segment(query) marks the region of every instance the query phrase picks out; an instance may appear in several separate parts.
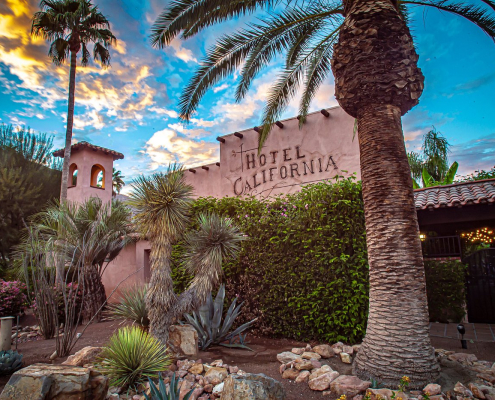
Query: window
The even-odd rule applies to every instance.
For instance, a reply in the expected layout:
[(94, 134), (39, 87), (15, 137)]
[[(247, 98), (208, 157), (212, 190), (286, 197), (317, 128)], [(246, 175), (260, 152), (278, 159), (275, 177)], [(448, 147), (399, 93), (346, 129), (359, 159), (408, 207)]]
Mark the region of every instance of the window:
[(73, 187), (77, 185), (77, 181), (78, 169), (76, 164), (74, 163), (70, 165), (69, 170), (69, 179), (68, 177), (69, 182), (68, 187)]
[(90, 183), (91, 187), (95, 187), (104, 189), (105, 187), (105, 172), (104, 168), (100, 165), (96, 164), (92, 166), (91, 173), (91, 179)]

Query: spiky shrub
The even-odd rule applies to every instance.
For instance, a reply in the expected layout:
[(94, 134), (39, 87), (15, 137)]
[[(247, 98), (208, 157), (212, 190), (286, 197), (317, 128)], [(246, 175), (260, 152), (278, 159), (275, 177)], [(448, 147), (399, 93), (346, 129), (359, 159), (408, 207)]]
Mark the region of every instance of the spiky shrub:
[(22, 367), (22, 361), (23, 355), (18, 353), (15, 351), (9, 350), (7, 351), (0, 351), (0, 375), (12, 374), (14, 372), (18, 370)]
[[(214, 301), (210, 292), (205, 304), (191, 315), (185, 314), (186, 320), (197, 330), (200, 349), (204, 350), (213, 344), (217, 344), (229, 347), (249, 348), (244, 343), (244, 338), (241, 334), (247, 329), (253, 325), (256, 319), (250, 321), (233, 330), (232, 327), (241, 310), (242, 304), (236, 305), (237, 299), (236, 297), (229, 307), (222, 324), (223, 309), (225, 294), (225, 287), (222, 283)], [(235, 336), (239, 336), (240, 344), (234, 344)], [(229, 340), (229, 343), (221, 343)]]
[(147, 287), (144, 285), (137, 285), (122, 289), (119, 302), (114, 304), (109, 305), (110, 319), (124, 319), (125, 321), (129, 321), (140, 326), (145, 329), (148, 330), (150, 322), (148, 316), (145, 299), (146, 299)]
[(100, 367), (103, 373), (109, 376), (111, 386), (135, 388), (150, 378), (157, 378), (159, 373), (165, 370), (171, 364), (171, 360), (164, 345), (154, 337), (150, 335), (137, 326), (120, 328), (110, 339), (108, 345), (104, 347), (101, 356)]
[[(148, 400), (179, 400), (180, 396), (180, 391), (179, 378), (176, 378), (175, 373), (174, 373), (171, 380), (168, 391), (164, 381), (160, 375), (158, 385), (156, 385), (149, 379), (150, 391), (150, 397), (144, 392), (144, 397)], [(191, 397), (194, 390), (192, 389), (184, 396), (183, 400), (187, 400)]]

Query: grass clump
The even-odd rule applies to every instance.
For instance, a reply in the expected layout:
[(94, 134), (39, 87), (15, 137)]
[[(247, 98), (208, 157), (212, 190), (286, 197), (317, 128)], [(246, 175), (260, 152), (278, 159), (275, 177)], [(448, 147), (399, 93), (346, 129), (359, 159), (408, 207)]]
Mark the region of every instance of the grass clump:
[(147, 285), (136, 285), (121, 290), (120, 299), (118, 303), (109, 305), (110, 317), (112, 319), (124, 319), (138, 325), (147, 330), (148, 330), (150, 322), (146, 308), (145, 300), (147, 292)]

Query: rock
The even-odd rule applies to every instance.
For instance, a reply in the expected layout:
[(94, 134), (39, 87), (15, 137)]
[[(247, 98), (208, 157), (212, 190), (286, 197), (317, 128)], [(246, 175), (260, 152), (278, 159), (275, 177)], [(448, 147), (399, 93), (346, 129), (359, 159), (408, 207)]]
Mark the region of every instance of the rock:
[(341, 353), (340, 354), (340, 358), (342, 362), (347, 364), (351, 364), (352, 362), (350, 354), (343, 352)]
[(220, 381), (217, 383), (223, 382), (228, 375), (228, 372), (226, 368), (218, 367), (213, 367), (208, 370), (204, 376), (207, 382), (214, 384), (214, 380), (217, 379)]
[(82, 349), (74, 354), (68, 357), (67, 360), (62, 363), (64, 365), (82, 366), (86, 364), (93, 364), (102, 351), (102, 347), (97, 347), (87, 346)]
[(341, 352), (346, 353), (350, 355), (353, 355), (354, 351), (352, 346), (344, 345), (342, 349), (343, 351)]
[(68, 365), (34, 364), (14, 373), (11, 377), (0, 396), (2, 400), (13, 399), (40, 399), (63, 400), (73, 400), (85, 398), (95, 400), (105, 400), (108, 389), (108, 378), (97, 372), (88, 368)]
[(328, 389), (333, 381), (337, 378), (338, 378), (339, 374), (337, 371), (330, 371), (332, 372), (328, 372), (321, 375), (316, 378), (309, 380), (308, 384), (309, 384), (310, 389), (319, 391), (323, 391)]
[(281, 400), (285, 399), (285, 393), (281, 383), (263, 374), (250, 374), (246, 373), (243, 377), (236, 374), (230, 375), (225, 381), (224, 386), (224, 390), (222, 394), (222, 400)]
[(224, 382), (223, 382), (219, 384), (214, 387), (212, 391), (215, 394), (219, 394), (223, 392), (224, 388)]
[(300, 371), (294, 368), (290, 368), (288, 369), (287, 369), (283, 372), (282, 377), (283, 379), (287, 379), (294, 380), (299, 376), (300, 372)]
[(310, 374), (310, 372), (308, 371), (302, 371), (297, 377), (295, 380), (296, 383), (299, 383), (308, 382)]
[(213, 385), (209, 384), (205, 384), (203, 388), (205, 392), (210, 393), (213, 391)]
[(473, 393), (468, 389), (460, 382), (457, 382), (454, 387), (454, 392), (461, 395), (461, 396), (468, 397), (473, 397)]
[(196, 359), (198, 355), (198, 335), (196, 330), (189, 324), (185, 324), (183, 325), (172, 325), (169, 329), (169, 336), (168, 345), (170, 350), (176, 358), (191, 358)]
[(328, 372), (332, 372), (333, 371), (331, 367), (328, 365), (323, 365), (321, 368), (313, 370), (310, 375), (309, 377), (309, 381), (310, 380), (314, 379)]
[(290, 351), (293, 353), (297, 355), (302, 355), (304, 353), (305, 349), (306, 348), (294, 348)]
[(344, 395), (348, 397), (352, 397), (360, 393), (366, 391), (370, 386), (372, 382), (364, 381), (354, 376), (346, 375), (341, 375), (331, 383), (331, 390), (339, 396)]
[(183, 383), (179, 383), (180, 387), (180, 393), (179, 398), (183, 399), (191, 390), (192, 388), (192, 383), (188, 381), (185, 380), (181, 382)]
[(287, 364), (281, 364), (279, 368), (279, 369), (280, 374), (284, 374), (283, 373), (287, 368)]
[(478, 377), (486, 381), (492, 383), (490, 384), (495, 384), (495, 376), (491, 374), (485, 373), (480, 373), (482, 374), (477, 374), (477, 378)]
[(360, 349), (361, 345), (357, 344), (352, 346), (354, 353), (358, 353), (358, 352)]
[(318, 360), (321, 359), (321, 356), (318, 354), (314, 352), (308, 352), (306, 351), (300, 356), (304, 359), (314, 359)]
[(195, 364), (188, 369), (188, 370), (190, 373), (198, 375), (198, 374), (202, 374), (204, 370), (203, 364), (199, 363), (195, 363)]
[(185, 359), (183, 360), (177, 360), (176, 364), (179, 371), (180, 370), (188, 370), (196, 363), (192, 360)]
[(221, 359), (217, 359), (219, 360), (214, 360), (210, 365), (214, 367), (220, 367), (224, 366), (223, 360)]
[(291, 352), (282, 352), (277, 355), (277, 360), (282, 363), (285, 364), (295, 360), (296, 359), (301, 357)]
[(321, 344), (323, 345), (318, 345), (314, 347), (313, 346), (313, 351), (321, 356), (321, 358), (330, 358), (334, 356), (336, 354), (335, 353), (332, 347), (326, 344)]
[(230, 374), (234, 374), (238, 372), (239, 370), (240, 369), (236, 366), (229, 366), (229, 372)]
[(305, 347), (305, 351), (307, 352), (311, 352), (312, 350), (312, 348), (310, 344), (307, 344)]
[(361, 395), (357, 395), (353, 397), (352, 400), (362, 400), (363, 398), (363, 396)]
[(473, 393), (474, 397), (484, 400), (486, 398), (484, 394), (480, 388), (476, 385), (472, 383), (469, 383), (468, 386), (469, 390)]
[(393, 391), (389, 389), (384, 388), (382, 389), (369, 389), (365, 392), (370, 395), (370, 400), (378, 400), (382, 399), (387, 400), (391, 400), (391, 399), (393, 395)]
[(314, 367), (311, 360), (303, 359), (298, 359), (294, 361), (294, 365), (296, 369), (300, 371), (303, 370), (310, 370), (314, 369)]
[(313, 368), (310, 369), (321, 368), (322, 365), (321, 362), (318, 361), (314, 359), (311, 359), (310, 361), (313, 367)]
[(472, 354), (464, 353), (453, 353), (448, 356), (449, 360), (458, 362), (462, 363), (473, 362), (477, 361), (477, 359), (476, 355)]
[(429, 383), (423, 390), (423, 391), (426, 395), (426, 393), (430, 396), (441, 394), (442, 390), (440, 385), (432, 383)]

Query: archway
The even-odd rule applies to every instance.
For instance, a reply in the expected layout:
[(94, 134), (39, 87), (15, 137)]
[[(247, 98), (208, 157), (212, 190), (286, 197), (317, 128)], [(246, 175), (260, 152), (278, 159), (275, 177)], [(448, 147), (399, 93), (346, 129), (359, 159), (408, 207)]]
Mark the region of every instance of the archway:
[(78, 169), (77, 165), (74, 163), (72, 164), (71, 164), (69, 168), (68, 187), (73, 187), (77, 185), (77, 181)]
[(100, 165), (96, 164), (92, 166), (91, 173), (91, 179), (90, 183), (91, 187), (101, 188), (104, 189), (105, 187), (105, 172), (104, 168)]

